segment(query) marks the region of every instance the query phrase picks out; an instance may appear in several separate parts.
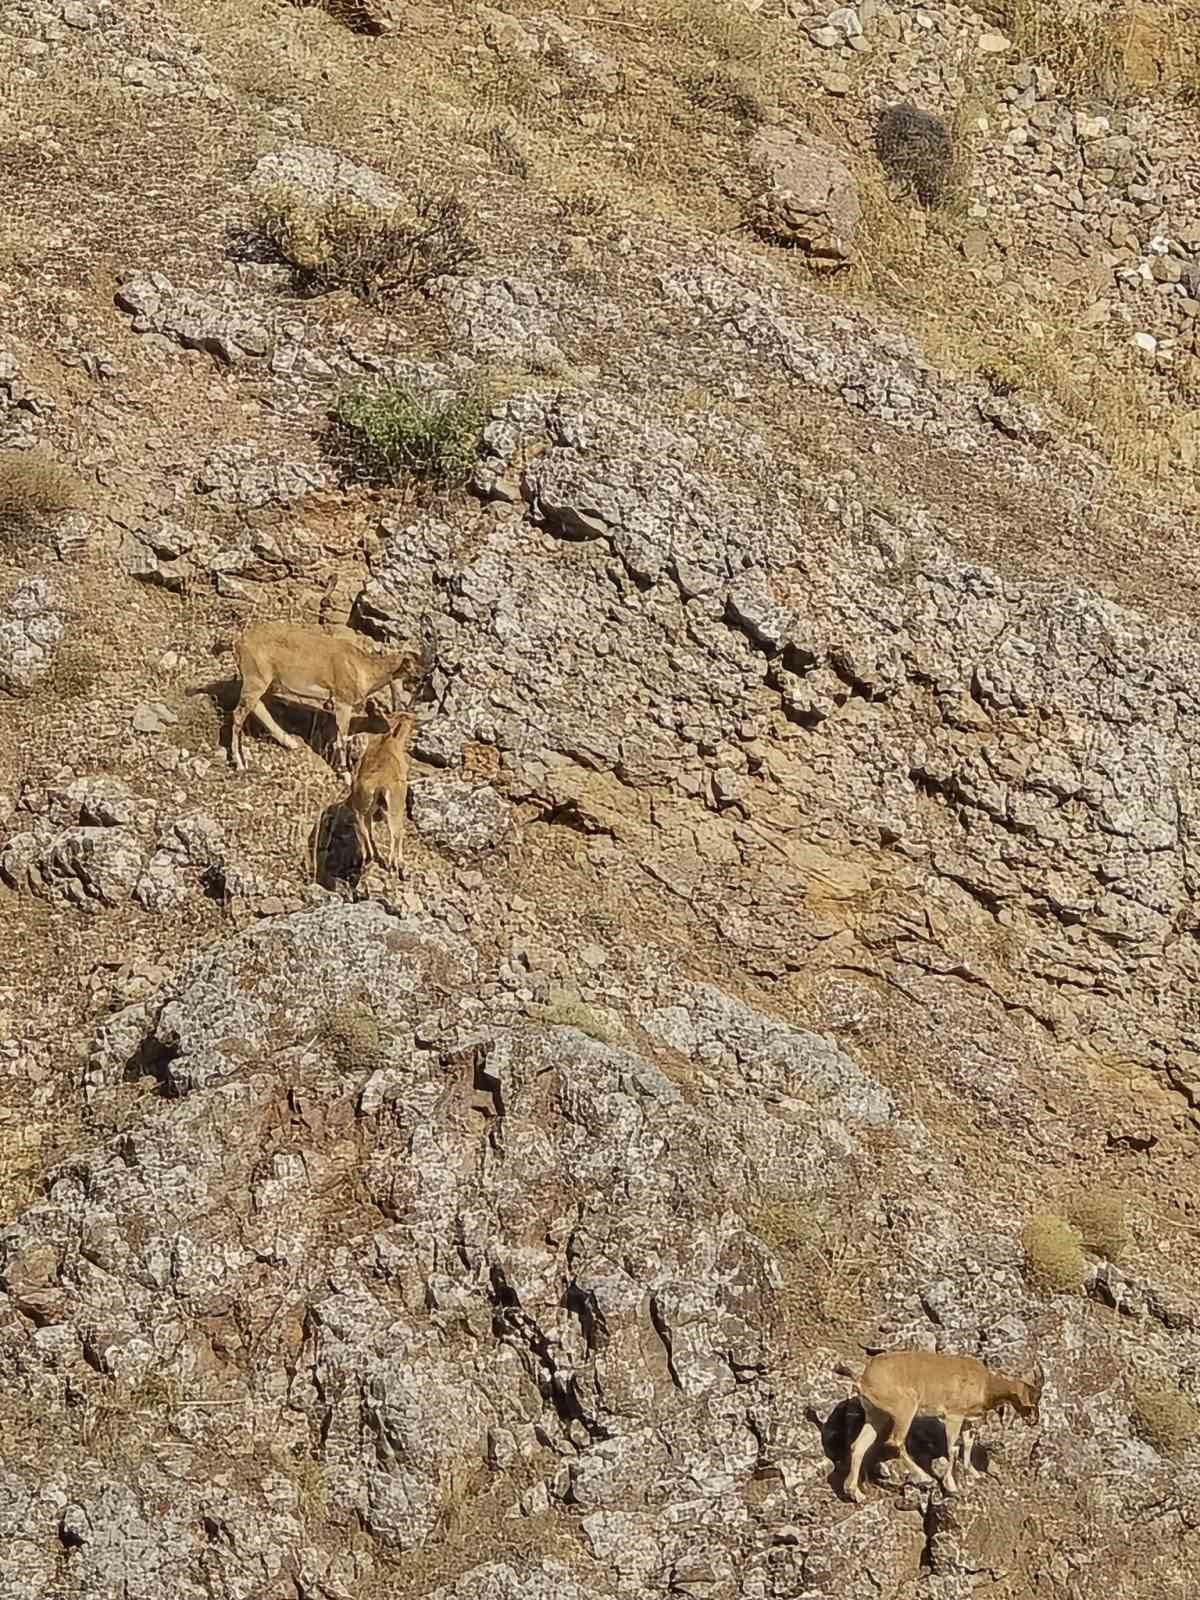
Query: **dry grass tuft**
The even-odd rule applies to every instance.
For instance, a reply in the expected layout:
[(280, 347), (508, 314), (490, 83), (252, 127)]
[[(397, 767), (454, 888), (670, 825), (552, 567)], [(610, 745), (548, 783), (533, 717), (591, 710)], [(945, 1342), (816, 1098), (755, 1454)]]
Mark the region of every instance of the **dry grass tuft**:
[(55, 656), (52, 669), (43, 686), (45, 690), (65, 700), (82, 699), (93, 691), (103, 663), (93, 650), (85, 644), (67, 643), (60, 647)]
[(1133, 1391), (1132, 1421), (1139, 1435), (1166, 1457), (1182, 1456), (1200, 1437), (1200, 1411), (1190, 1397), (1175, 1389), (1140, 1387)]
[(0, 454), (0, 541), (6, 537), (18, 543), (27, 541), (43, 523), (78, 507), (82, 497), (82, 486), (71, 471), (42, 449)]
[(166, 736), (175, 745), (190, 752), (202, 754), (215, 752), (220, 744), (221, 734), (221, 714), (217, 705), (209, 695), (185, 695), (179, 697), (172, 707), (178, 719), (168, 728)]
[(788, 1340), (801, 1336), (805, 1328), (848, 1329), (862, 1314), (861, 1291), (872, 1276), (862, 1254), (862, 1241), (831, 1206), (814, 1203), (812, 1196), (796, 1196), (786, 1191), (766, 1189), (754, 1197), (742, 1211), (746, 1226), (777, 1258), (784, 1277), (773, 1318)]
[(605, 1044), (616, 1043), (624, 1037), (625, 1029), (618, 1015), (609, 1008), (594, 1006), (569, 996), (552, 994), (545, 1004), (528, 1003), (524, 1010), (530, 1020), (553, 1026), (574, 1028)]
[(1109, 1192), (1083, 1193), (1073, 1198), (1066, 1208), (1066, 1215), (1071, 1225), (1077, 1230), (1086, 1249), (1112, 1262), (1119, 1262), (1128, 1250), (1132, 1241), (1126, 1209), (1122, 1198)]
[(726, 63), (761, 64), (769, 51), (772, 37), (761, 21), (737, 0), (664, 0), (655, 17), (655, 27), (661, 37), (676, 47)]
[(1025, 1253), (1027, 1274), (1034, 1288), (1045, 1295), (1076, 1291), (1081, 1287), (1088, 1266), (1079, 1232), (1061, 1217), (1048, 1213), (1039, 1213), (1029, 1218), (1022, 1231), (1021, 1240)]
[(423, 192), (415, 196), (411, 209), (389, 209), (342, 197), (325, 205), (317, 205), (294, 190), (283, 186), (262, 196), (254, 223), (269, 244), (292, 268), (297, 292), (310, 297), (345, 288), (367, 301), (382, 300), (419, 289), (437, 278), (457, 273), (480, 257), (480, 249), (467, 233), (467, 210), (457, 195)]

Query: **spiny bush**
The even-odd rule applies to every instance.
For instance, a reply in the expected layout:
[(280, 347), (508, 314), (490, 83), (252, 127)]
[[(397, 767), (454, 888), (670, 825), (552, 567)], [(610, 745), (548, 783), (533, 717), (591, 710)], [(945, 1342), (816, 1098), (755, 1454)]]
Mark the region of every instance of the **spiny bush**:
[(464, 488), (474, 465), (487, 412), (485, 399), (477, 389), (443, 398), (422, 393), (403, 385), (387, 385), (348, 393), (339, 400), (334, 415), (335, 446), (352, 480), (394, 487), (409, 478), (421, 479), (445, 491)]
[(1025, 1254), (1027, 1275), (1036, 1289), (1045, 1294), (1063, 1293), (1079, 1289), (1088, 1270), (1079, 1232), (1061, 1217), (1048, 1213), (1039, 1213), (1029, 1218), (1022, 1231), (1021, 1240)]
[(952, 196), (956, 171), (955, 142), (949, 126), (939, 117), (919, 109), (907, 101), (885, 109), (878, 119), (875, 138), (876, 152), (883, 168), (893, 180), (909, 187), (923, 206), (932, 209), (943, 205)]
[(1118, 1195), (1097, 1192), (1078, 1195), (1072, 1200), (1067, 1209), (1067, 1218), (1077, 1230), (1086, 1249), (1113, 1262), (1120, 1261), (1132, 1241), (1124, 1203)]
[(420, 289), (437, 278), (460, 272), (481, 254), (467, 230), (467, 213), (462, 201), (452, 194), (419, 192), (409, 208), (375, 205), (345, 195), (322, 205), (285, 186), (262, 195), (255, 224), (274, 251), (292, 268), (295, 291), (309, 297), (345, 288), (369, 302)]
[(381, 1056), (382, 1034), (377, 1020), (367, 1008), (360, 1004), (345, 1003), (331, 1010), (321, 1027), (320, 1038), (326, 1051), (335, 1064), (345, 1071), (371, 1066)]
[(1182, 1455), (1200, 1436), (1200, 1411), (1188, 1396), (1177, 1390), (1164, 1387), (1138, 1387), (1133, 1392), (1132, 1419), (1136, 1432), (1162, 1454), (1171, 1457)]
[(385, 31), (376, 8), (359, 0), (288, 0), (289, 4), (299, 9), (311, 8), (322, 11), (354, 33), (367, 36), (378, 36)]
[(27, 540), (35, 531), (39, 523), (63, 514), (79, 505), (82, 487), (69, 469), (40, 449), (0, 454), (0, 540), (6, 537), (16, 542)]

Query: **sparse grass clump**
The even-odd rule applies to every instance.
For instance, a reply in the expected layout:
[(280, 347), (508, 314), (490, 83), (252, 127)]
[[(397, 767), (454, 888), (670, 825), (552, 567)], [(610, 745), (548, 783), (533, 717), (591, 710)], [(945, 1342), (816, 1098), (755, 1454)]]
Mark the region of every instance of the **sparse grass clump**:
[(52, 670), (47, 682), (49, 689), (61, 699), (81, 699), (87, 696), (95, 686), (102, 664), (96, 653), (85, 644), (64, 644), (56, 654)]
[(591, 1005), (570, 996), (552, 994), (545, 1004), (528, 1003), (525, 1008), (526, 1014), (531, 1019), (551, 1026), (572, 1027), (605, 1044), (615, 1043), (624, 1036), (624, 1029), (619, 1017), (610, 1009)]
[(1025, 1253), (1027, 1274), (1033, 1286), (1041, 1293), (1050, 1294), (1070, 1292), (1080, 1288), (1087, 1270), (1087, 1261), (1079, 1232), (1062, 1218), (1050, 1213), (1039, 1213), (1029, 1218), (1022, 1231), (1021, 1240)]
[(684, 77), (682, 87), (689, 100), (697, 109), (709, 115), (723, 115), (745, 123), (754, 123), (765, 119), (766, 108), (758, 80), (754, 74), (741, 67), (724, 67), (713, 62)]
[(754, 1195), (741, 1211), (746, 1225), (777, 1260), (784, 1277), (772, 1318), (792, 1338), (814, 1323), (836, 1328), (857, 1318), (864, 1272), (860, 1253), (862, 1241), (855, 1239), (843, 1215), (803, 1194), (795, 1194), (779, 1188), (767, 1188)]
[(330, 1011), (320, 1031), (320, 1040), (331, 1060), (342, 1069), (348, 1071), (374, 1067), (381, 1054), (383, 1036), (377, 1020), (368, 1008), (361, 1004), (345, 1003)]
[(176, 714), (176, 719), (167, 732), (167, 737), (178, 747), (194, 753), (200, 753), (216, 749), (220, 742), (221, 718), (217, 705), (209, 695), (182, 695), (172, 707)]
[(0, 454), (0, 541), (25, 542), (33, 536), (41, 523), (65, 514), (79, 505), (81, 485), (69, 469), (41, 449)]
[(1186, 1394), (1171, 1388), (1137, 1387), (1133, 1393), (1132, 1419), (1137, 1433), (1163, 1455), (1173, 1458), (1184, 1454), (1200, 1435), (1200, 1410)]
[(664, 36), (673, 36), (683, 48), (724, 62), (757, 63), (765, 59), (772, 37), (761, 21), (738, 0), (664, 0), (655, 17), (656, 26)]
[(458, 273), (480, 256), (479, 247), (468, 234), (466, 207), (454, 194), (420, 192), (409, 207), (386, 207), (343, 195), (322, 205), (296, 191), (283, 186), (261, 197), (255, 225), (270, 245), (292, 269), (297, 292), (309, 297), (345, 289), (368, 301), (378, 301), (421, 288), (437, 278)]
[(351, 477), (357, 481), (393, 487), (415, 477), (445, 491), (458, 490), (466, 486), (477, 457), (480, 437), (488, 410), (482, 393), (475, 390), (447, 397), (424, 394), (402, 384), (355, 391), (342, 397), (335, 410), (334, 423), (341, 455)]
[(1081, 1194), (1073, 1199), (1067, 1209), (1067, 1216), (1071, 1224), (1077, 1230), (1086, 1249), (1112, 1262), (1118, 1262), (1129, 1248), (1132, 1239), (1124, 1203), (1120, 1197), (1110, 1193), (1096, 1192)]

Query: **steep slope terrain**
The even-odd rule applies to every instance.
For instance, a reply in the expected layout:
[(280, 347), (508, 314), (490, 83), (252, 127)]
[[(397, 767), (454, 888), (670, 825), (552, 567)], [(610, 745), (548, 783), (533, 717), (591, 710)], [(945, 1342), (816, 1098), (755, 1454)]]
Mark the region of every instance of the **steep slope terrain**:
[[(1197, 450), (1200, 388), (1200, 15), (1189, 5), (852, 5), (670, 0), (656, 6), (10, 0), (0, 30), (0, 938), (0, 1597), (454, 1597), (1093, 1597), (1191, 1594), (1200, 1558), (1200, 1130)], [(361, 870), (316, 717), (279, 712), (311, 749), (246, 736), (247, 773), (225, 762), (231, 639), (252, 619), (349, 627), (368, 650), (411, 642), (429, 617), (438, 660), (416, 735), (403, 877)], [(840, 1493), (863, 1352), (900, 1343), (978, 1355), (1005, 1371), (1045, 1370), (1039, 1425), (993, 1417), (961, 1494), (917, 1487), (885, 1461), (861, 1509)], [(940, 1430), (919, 1426), (915, 1455), (937, 1460)]]

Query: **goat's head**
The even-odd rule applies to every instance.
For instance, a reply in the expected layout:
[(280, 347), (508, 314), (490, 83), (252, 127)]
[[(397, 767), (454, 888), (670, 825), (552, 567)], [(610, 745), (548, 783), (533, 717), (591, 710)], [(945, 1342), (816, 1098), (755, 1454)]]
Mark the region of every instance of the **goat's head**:
[(1013, 1382), (1011, 1400), (1014, 1407), (1023, 1420), (1033, 1427), (1038, 1424), (1040, 1401), (1044, 1384), (1044, 1372), (1039, 1364), (1027, 1377)]

